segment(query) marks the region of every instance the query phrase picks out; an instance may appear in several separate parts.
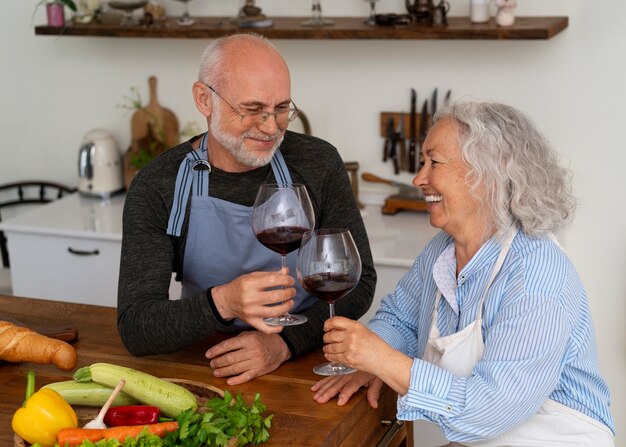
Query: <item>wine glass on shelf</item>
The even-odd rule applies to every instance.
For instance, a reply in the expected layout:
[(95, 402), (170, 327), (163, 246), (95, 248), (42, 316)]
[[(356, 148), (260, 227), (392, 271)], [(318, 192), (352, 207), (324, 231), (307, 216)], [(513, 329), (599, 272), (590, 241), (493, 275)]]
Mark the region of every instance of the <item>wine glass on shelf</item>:
[(134, 25), (133, 12), (135, 10), (143, 7), (147, 4), (148, 0), (111, 0), (107, 3), (109, 7), (123, 11), (123, 15), (119, 26)]
[(317, 27), (330, 26), (334, 25), (334, 21), (327, 19), (322, 18), (321, 0), (312, 0), (312, 18), (305, 21), (300, 24), (303, 26)]
[[(355, 243), (349, 230), (345, 229), (321, 229), (305, 233), (298, 255), (296, 271), (299, 282), (306, 291), (329, 304), (331, 318), (335, 316), (334, 302), (348, 294), (358, 284), (361, 273), (361, 259)], [(319, 375), (332, 376), (352, 373), (356, 369), (334, 362), (328, 362), (315, 367), (314, 372)]]
[[(314, 229), (315, 217), (312, 205), (305, 186), (301, 184), (293, 184), (289, 186), (276, 184), (265, 184), (260, 186), (253, 207), (252, 225), (254, 233), (261, 244), (281, 255), (281, 267), (285, 268), (287, 254), (299, 248), (304, 233)], [(305, 316), (286, 313), (278, 317), (264, 319), (265, 323), (271, 326), (288, 326), (302, 324), (308, 320)]]
[(369, 3), (370, 9), (369, 17), (365, 20), (364, 21), (363, 23), (367, 25), (376, 25), (376, 11), (375, 7), (376, 3), (379, 0), (364, 0), (364, 1)]
[(190, 0), (175, 0), (181, 2), (184, 4), (184, 10), (182, 15), (176, 23), (181, 26), (189, 26), (195, 23), (195, 22), (191, 17), (189, 13), (189, 11), (188, 4)]

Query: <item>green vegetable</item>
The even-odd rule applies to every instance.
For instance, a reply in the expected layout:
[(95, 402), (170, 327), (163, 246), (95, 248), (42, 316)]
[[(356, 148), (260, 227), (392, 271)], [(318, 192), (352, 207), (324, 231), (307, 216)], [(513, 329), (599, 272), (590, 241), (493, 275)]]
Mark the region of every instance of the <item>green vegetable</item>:
[(237, 446), (261, 444), (269, 439), (269, 430), (273, 415), (263, 417), (262, 415), (266, 408), (260, 400), (260, 395), (256, 394), (254, 401), (248, 408), (240, 394), (235, 398), (226, 390), (223, 399), (210, 399), (206, 404), (207, 412), (202, 414), (191, 411), (185, 411), (177, 418), (179, 430), (165, 436), (166, 446), (195, 447), (203, 445), (222, 447), (227, 446), (232, 438), (237, 438)]
[[(71, 405), (76, 405), (100, 407), (104, 405), (114, 389), (107, 386), (92, 382), (86, 382), (82, 383), (71, 380), (67, 381), (57, 382), (46, 385), (41, 388), (49, 388), (58, 392), (63, 398), (67, 402)], [(115, 398), (111, 404), (115, 406), (121, 406), (134, 405), (139, 402), (122, 391)]]
[(91, 381), (114, 388), (121, 378), (127, 381), (123, 389), (125, 393), (140, 402), (145, 404), (159, 407), (164, 415), (171, 417), (176, 417), (184, 411), (189, 409), (194, 412), (198, 406), (195, 396), (186, 388), (151, 375), (129, 368), (106, 363), (96, 363), (77, 370), (74, 374), (74, 380), (81, 382), (87, 382)]
[(268, 430), (271, 426), (272, 415), (265, 417), (261, 416), (267, 408), (262, 404), (259, 393), (255, 397), (254, 402), (248, 407), (239, 393), (234, 399), (230, 393), (226, 391), (223, 399), (218, 398), (210, 400), (205, 404), (207, 412), (203, 414), (190, 409), (183, 411), (177, 418), (179, 429), (168, 434), (163, 438), (143, 432), (137, 437), (120, 442), (115, 440), (103, 440), (95, 442), (85, 441), (78, 447), (220, 447), (227, 446), (232, 438), (237, 437), (237, 447), (251, 444), (256, 445), (266, 442), (269, 438)]

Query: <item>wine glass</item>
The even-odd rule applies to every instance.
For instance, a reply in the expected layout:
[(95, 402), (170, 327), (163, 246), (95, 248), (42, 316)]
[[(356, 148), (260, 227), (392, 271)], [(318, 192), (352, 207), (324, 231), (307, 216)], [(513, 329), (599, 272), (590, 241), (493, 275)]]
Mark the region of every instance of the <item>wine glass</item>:
[(334, 21), (322, 18), (321, 0), (312, 0), (312, 18), (301, 23), (302, 26), (318, 27), (334, 25)]
[[(349, 230), (345, 229), (321, 229), (308, 232), (304, 235), (298, 255), (296, 270), (298, 279), (303, 289), (320, 299), (329, 303), (330, 311), (330, 318), (335, 317), (334, 302), (348, 294), (358, 283), (361, 273), (361, 259), (357, 248)], [(319, 375), (332, 376), (352, 373), (356, 369), (334, 362), (328, 362), (315, 367), (314, 372)]]
[[(275, 184), (265, 184), (260, 186), (253, 207), (252, 225), (256, 236), (260, 243), (281, 255), (281, 267), (285, 268), (287, 254), (296, 250), (300, 245), (304, 233), (314, 228), (315, 218), (313, 208), (305, 186), (300, 184), (294, 184), (290, 186)], [(286, 313), (282, 316), (263, 319), (269, 326), (287, 326), (305, 323), (308, 319), (304, 316)]]
[(182, 15), (176, 23), (181, 26), (189, 26), (195, 23), (195, 22), (191, 17), (189, 13), (188, 4), (190, 0), (175, 0), (181, 2), (184, 4), (184, 10)]
[(376, 13), (375, 8), (376, 2), (379, 0), (364, 0), (364, 1), (369, 3), (370, 8), (370, 12), (369, 16), (363, 23), (367, 25), (376, 25)]

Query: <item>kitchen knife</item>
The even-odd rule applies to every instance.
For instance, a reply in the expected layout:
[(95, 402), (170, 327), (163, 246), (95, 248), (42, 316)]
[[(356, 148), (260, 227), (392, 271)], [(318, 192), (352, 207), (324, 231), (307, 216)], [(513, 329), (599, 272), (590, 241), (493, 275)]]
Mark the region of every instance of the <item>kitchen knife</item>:
[(432, 94), (431, 99), (431, 112), (432, 110), (431, 119), (431, 123), (434, 118), (437, 108), (437, 94), (438, 92), (436, 87)]
[[(399, 157), (398, 152), (399, 134), (393, 130), (393, 125), (392, 130), (391, 142), (388, 156), (392, 161), (395, 175), (399, 174)], [(400, 116), (400, 120), (402, 120), (402, 116)]]
[(387, 122), (385, 134), (385, 138), (383, 152), (383, 162), (386, 162), (389, 157), (390, 150), (393, 143), (394, 133), (394, 123), (393, 118), (394, 117), (390, 116)]
[(417, 97), (415, 89), (411, 89), (411, 104), (410, 121), (409, 138), (408, 161), (408, 171), (412, 173), (416, 173), (416, 107)]
[(421, 150), (423, 144), (426, 138), (428, 127), (428, 102), (429, 101), (425, 100), (420, 114), (420, 127), (418, 141), (420, 149)]
[(449, 89), (446, 94), (444, 100), (444, 105), (447, 106), (449, 105), (451, 94), (451, 90)]
[(405, 172), (408, 168), (408, 157), (406, 145), (405, 141), (406, 137), (404, 130), (405, 119), (404, 118), (404, 112), (399, 115), (398, 123), (396, 127), (397, 149), (397, 153), (399, 161), (399, 169)]

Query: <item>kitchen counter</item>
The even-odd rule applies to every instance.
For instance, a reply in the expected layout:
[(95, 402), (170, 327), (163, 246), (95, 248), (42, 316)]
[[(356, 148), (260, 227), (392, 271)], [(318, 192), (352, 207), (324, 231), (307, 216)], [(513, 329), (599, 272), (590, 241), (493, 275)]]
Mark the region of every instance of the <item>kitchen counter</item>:
[[(223, 389), (228, 388), (232, 394), (241, 393), (247, 402), (253, 402), (255, 393), (259, 392), (269, 414), (274, 414), (268, 446), (344, 446), (365, 447), (370, 446), (413, 447), (412, 425), (395, 421), (397, 394), (385, 386), (381, 391), (378, 409), (370, 409), (364, 389), (357, 392), (346, 406), (337, 406), (335, 401), (321, 405), (313, 401), (310, 387), (321, 378), (312, 372), (312, 367), (325, 360), (321, 350), (314, 351), (294, 361), (285, 363), (275, 371), (239, 386), (227, 387), (225, 380), (214, 378), (204, 354), (207, 347), (226, 336), (217, 335), (177, 353), (134, 358), (123, 347), (116, 328), (116, 311), (112, 308), (52, 301), (0, 296), (0, 318), (11, 318), (36, 327), (67, 325), (77, 327), (79, 339), (73, 343), (78, 355), (77, 368), (99, 362), (107, 362), (137, 369), (156, 376), (184, 379), (206, 383)], [(0, 366), (0, 381), (3, 385), (0, 407), (0, 446), (13, 446), (13, 434), (10, 424), (13, 413), (23, 402), (27, 370), (35, 370), (37, 388), (52, 382), (70, 380), (73, 372), (64, 372), (52, 365), (38, 365), (27, 363), (5, 363)]]
[[(0, 227), (6, 233), (11, 261), (11, 271), (13, 295), (101, 305), (115, 307), (116, 303), (122, 232), (122, 217), (125, 195), (121, 194), (105, 200), (86, 197), (76, 193), (1, 222)], [(366, 322), (372, 316), (382, 296), (391, 291), (401, 276), (408, 270), (417, 255), (438, 230), (431, 227), (426, 213), (400, 212), (395, 215), (382, 215), (380, 206), (368, 205), (362, 212), (369, 239), (375, 266), (378, 274), (378, 283), (372, 309), (361, 319)], [(180, 295), (180, 284), (172, 281), (170, 296), (175, 297)]]
[[(105, 200), (87, 197), (74, 193), (59, 200), (4, 221), (0, 225), (0, 229), (9, 232), (13, 232), (115, 241), (122, 242), (122, 215), (125, 195), (121, 194)], [(430, 226), (427, 214), (404, 212), (391, 216), (382, 214), (379, 206), (369, 205), (361, 212), (368, 233), (375, 264), (380, 265), (403, 267), (410, 267), (417, 254), (437, 231)]]
[(400, 212), (395, 215), (383, 215), (379, 206), (368, 205), (362, 212), (363, 219), (367, 230), (375, 266), (401, 267), (407, 270), (412, 264), (416, 257), (430, 240), (439, 230), (430, 226), (428, 213)]
[(0, 229), (6, 232), (13, 232), (43, 235), (65, 236), (75, 238), (82, 238), (122, 242), (122, 216), (125, 194), (116, 195), (108, 199), (102, 199), (83, 196), (77, 193), (73, 193), (43, 206), (37, 207), (27, 212), (5, 220), (0, 225)]

